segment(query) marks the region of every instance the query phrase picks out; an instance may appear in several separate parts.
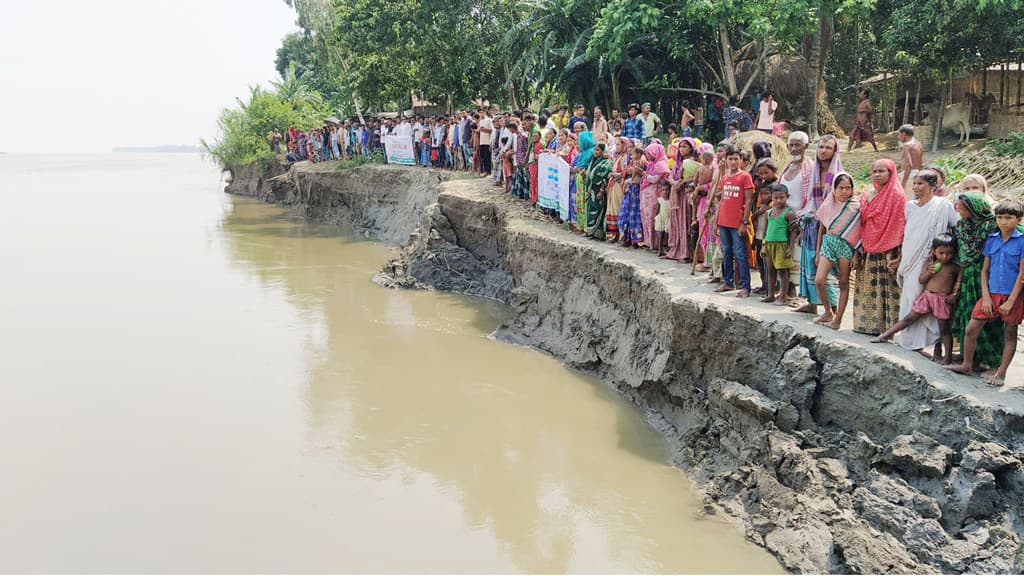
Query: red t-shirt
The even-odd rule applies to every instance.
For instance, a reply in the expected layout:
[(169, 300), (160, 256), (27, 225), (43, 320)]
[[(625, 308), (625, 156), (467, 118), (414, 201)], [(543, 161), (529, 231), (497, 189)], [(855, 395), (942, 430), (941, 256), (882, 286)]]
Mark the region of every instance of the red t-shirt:
[(724, 177), (722, 183), (722, 196), (718, 218), (718, 225), (732, 228), (740, 228), (745, 202), (745, 191), (754, 189), (752, 178), (749, 173), (741, 171), (734, 175)]

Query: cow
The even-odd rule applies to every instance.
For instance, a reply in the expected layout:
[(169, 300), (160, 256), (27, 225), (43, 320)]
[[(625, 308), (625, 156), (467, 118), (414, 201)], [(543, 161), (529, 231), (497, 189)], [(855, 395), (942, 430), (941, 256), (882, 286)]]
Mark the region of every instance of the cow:
[[(960, 136), (957, 143), (958, 147), (962, 143), (965, 145), (969, 144), (971, 132), (970, 120), (971, 118), (971, 105), (966, 102), (960, 102), (946, 106), (943, 114), (941, 130), (955, 132)], [(937, 114), (937, 105), (934, 105), (929, 117), (935, 118)]]

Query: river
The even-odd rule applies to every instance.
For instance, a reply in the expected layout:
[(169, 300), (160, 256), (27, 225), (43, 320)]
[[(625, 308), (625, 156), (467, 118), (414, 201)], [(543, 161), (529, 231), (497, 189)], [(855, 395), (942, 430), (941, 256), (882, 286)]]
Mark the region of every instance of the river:
[(384, 290), (370, 281), (393, 248), (343, 236), (335, 229), (306, 223), (282, 208), (224, 195), (218, 169), (194, 155), (0, 156), (0, 458), (0, 572), (780, 572), (772, 556), (744, 540), (739, 528), (717, 517), (701, 516), (699, 498), (683, 473), (667, 464), (668, 449), (637, 409), (591, 376), (567, 369), (549, 356), (488, 338), (507, 311), (497, 303), (438, 293)]

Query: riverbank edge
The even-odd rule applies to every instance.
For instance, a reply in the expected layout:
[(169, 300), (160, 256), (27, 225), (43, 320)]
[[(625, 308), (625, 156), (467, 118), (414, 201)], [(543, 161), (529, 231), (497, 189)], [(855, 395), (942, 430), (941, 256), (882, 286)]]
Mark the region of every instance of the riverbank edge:
[(688, 473), (706, 496), (707, 512), (723, 511), (743, 522), (747, 538), (771, 551), (787, 569), (799, 572), (1022, 572), (1024, 565), (1021, 531), (1024, 478), (1020, 463), (1024, 444), (1024, 414), (1019, 402), (945, 373), (924, 359), (892, 347), (866, 346), (863, 338), (801, 323), (798, 316), (712, 295), (688, 276), (688, 268), (640, 253), (582, 239), (533, 218), (522, 205), (494, 192), (486, 180), (449, 180), (446, 172), (372, 165), (344, 172), (301, 164), (286, 173), (252, 166), (234, 171), (227, 191), (296, 207), (312, 219), (351, 227), (357, 232), (404, 246), (399, 257), (385, 266), (377, 281), (386, 286), (439, 289), (499, 299), (513, 306), (513, 319), (497, 330), (498, 338), (546, 351), (573, 367), (591, 371), (635, 402), (673, 445), (673, 462)]

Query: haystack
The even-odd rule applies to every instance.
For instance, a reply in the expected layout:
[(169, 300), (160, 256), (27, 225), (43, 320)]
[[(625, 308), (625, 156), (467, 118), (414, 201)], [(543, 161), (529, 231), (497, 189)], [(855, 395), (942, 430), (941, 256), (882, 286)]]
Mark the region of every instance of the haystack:
[(729, 140), (735, 145), (746, 151), (752, 152), (754, 143), (764, 141), (771, 143), (772, 157), (781, 169), (789, 163), (789, 156), (786, 140), (777, 136), (758, 131), (747, 131), (741, 133)]

